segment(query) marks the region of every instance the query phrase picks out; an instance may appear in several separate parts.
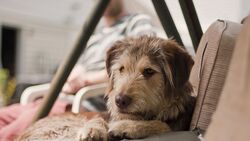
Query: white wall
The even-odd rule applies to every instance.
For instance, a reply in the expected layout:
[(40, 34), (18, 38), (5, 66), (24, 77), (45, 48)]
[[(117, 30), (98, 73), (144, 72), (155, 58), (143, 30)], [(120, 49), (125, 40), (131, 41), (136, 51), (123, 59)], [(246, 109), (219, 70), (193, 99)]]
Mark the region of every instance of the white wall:
[(194, 3), (196, 7), (198, 15), (200, 19), (201, 24), (203, 28), (203, 30), (206, 30), (211, 23), (217, 19), (224, 19), (236, 22), (240, 23), (239, 22), (247, 15), (247, 11), (250, 12), (250, 1), (248, 1), (248, 8), (243, 8), (242, 6), (245, 2), (247, 5), (246, 1), (242, 0), (215, 0), (203, 1), (195, 0)]
[(92, 6), (88, 3), (90, 0), (43, 0), (0, 0), (0, 25), (6, 25), (15, 27), (20, 30), (19, 35), (19, 40), (17, 50), (17, 78), (18, 82), (24, 82), (37, 83), (47, 81), (51, 78), (53, 72), (58, 65), (62, 60), (71, 46), (75, 36), (73, 38), (72, 33), (76, 34), (79, 30), (79, 28), (82, 24), (86, 16), (90, 10), (89, 6)]
[(58, 26), (59, 25), (70, 25), (75, 24), (82, 23), (92, 4), (91, 0), (0, 0), (0, 10), (3, 11), (10, 13), (14, 13), (22, 17), (27, 17), (31, 19), (38, 19), (41, 21), (53, 23)]

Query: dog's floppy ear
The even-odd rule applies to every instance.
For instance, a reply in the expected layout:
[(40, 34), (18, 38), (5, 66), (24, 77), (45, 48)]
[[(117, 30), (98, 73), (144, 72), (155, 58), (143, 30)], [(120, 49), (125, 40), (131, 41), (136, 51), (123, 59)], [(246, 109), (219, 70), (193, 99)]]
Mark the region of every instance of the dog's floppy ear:
[(111, 48), (107, 51), (106, 58), (106, 67), (109, 78), (111, 77), (111, 68), (114, 62), (114, 60), (118, 58), (122, 53), (125, 49), (125, 46), (124, 46), (122, 41), (118, 41), (116, 42), (115, 42)]
[(171, 72), (172, 78), (172, 82), (175, 88), (179, 88), (181, 87), (188, 81), (191, 70), (194, 63), (194, 62), (192, 58), (185, 49), (181, 48), (175, 41), (171, 40), (166, 40), (162, 45), (163, 50), (165, 58), (169, 66), (168, 66)]
[(112, 65), (114, 64), (114, 60), (116, 60), (122, 53), (125, 49), (125, 47), (124, 42), (120, 41), (116, 41), (118, 42), (115, 42), (111, 48), (107, 51), (106, 58), (106, 67), (107, 73), (109, 77), (109, 85), (107, 89), (106, 94), (104, 98), (107, 99), (108, 94), (113, 88), (113, 73), (111, 69)]

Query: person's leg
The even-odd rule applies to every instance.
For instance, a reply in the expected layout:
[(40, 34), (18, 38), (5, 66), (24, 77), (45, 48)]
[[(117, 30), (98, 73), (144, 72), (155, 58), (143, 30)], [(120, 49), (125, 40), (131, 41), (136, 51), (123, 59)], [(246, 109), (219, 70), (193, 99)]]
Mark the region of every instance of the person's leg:
[[(17, 112), (19, 113), (15, 118), (15, 119), (10, 122), (7, 126), (3, 127), (0, 131), (0, 141), (11, 141), (13, 140), (19, 135), (29, 126), (32, 121), (33, 117), (36, 113), (38, 108), (39, 108), (40, 101), (36, 101), (38, 102), (30, 103), (30, 104), (26, 106), (22, 106), (21, 111)], [(67, 110), (68, 110), (69, 104), (65, 103), (67, 102), (60, 101), (56, 101), (50, 113), (50, 115), (62, 114), (63, 113)]]
[(26, 110), (33, 106), (33, 103), (32, 103), (25, 105), (15, 104), (5, 107), (1, 108), (0, 111), (0, 130), (15, 120), (16, 120), (16, 118)]
[(0, 130), (0, 141), (12, 141), (23, 131), (28, 127), (29, 123), (31, 123), (33, 115), (34, 115), (37, 110), (38, 105), (33, 107), (31, 107), (25, 111), (16, 118), (17, 119), (13, 121), (9, 124)]

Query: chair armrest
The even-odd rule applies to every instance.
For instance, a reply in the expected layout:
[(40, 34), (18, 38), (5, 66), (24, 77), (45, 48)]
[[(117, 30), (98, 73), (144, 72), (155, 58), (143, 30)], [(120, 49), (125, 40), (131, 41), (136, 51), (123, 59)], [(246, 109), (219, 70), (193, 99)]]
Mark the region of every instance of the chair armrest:
[[(46, 84), (37, 85), (33, 86), (31, 86), (25, 89), (22, 94), (20, 99), (20, 103), (21, 105), (25, 105), (31, 102), (36, 100), (37, 98), (42, 97), (48, 92), (50, 85), (50, 83), (46, 83)], [(67, 102), (71, 104), (72, 104), (74, 99), (74, 95), (70, 95), (62, 93), (59, 96), (60, 100), (66, 101)]]
[(75, 95), (75, 96), (72, 106), (72, 112), (75, 113), (79, 113), (80, 111), (81, 105), (83, 100), (87, 100), (86, 99), (94, 97), (103, 95), (107, 86), (107, 83), (104, 83), (100, 84), (94, 85), (86, 87), (85, 87), (79, 90)]
[(32, 86), (31, 86), (25, 89), (22, 94), (20, 100), (20, 104), (23, 105), (24, 105), (30, 102), (34, 101), (38, 98), (43, 96), (48, 90), (50, 85), (51, 84), (47, 83), (45, 84), (38, 85)]

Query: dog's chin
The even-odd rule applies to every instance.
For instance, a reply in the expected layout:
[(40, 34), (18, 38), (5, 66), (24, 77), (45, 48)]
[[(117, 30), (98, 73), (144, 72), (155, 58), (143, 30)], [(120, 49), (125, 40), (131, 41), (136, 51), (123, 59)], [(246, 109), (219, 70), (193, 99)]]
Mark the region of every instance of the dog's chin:
[(131, 112), (126, 108), (127, 109), (122, 109), (118, 107), (117, 108), (117, 112), (123, 114), (133, 114), (133, 112)]
[(139, 120), (140, 119), (146, 120), (147, 119), (146, 116), (145, 112), (139, 111), (129, 111), (129, 109), (121, 109), (117, 107), (117, 112), (122, 115), (126, 115), (126, 116), (135, 118), (136, 116)]

